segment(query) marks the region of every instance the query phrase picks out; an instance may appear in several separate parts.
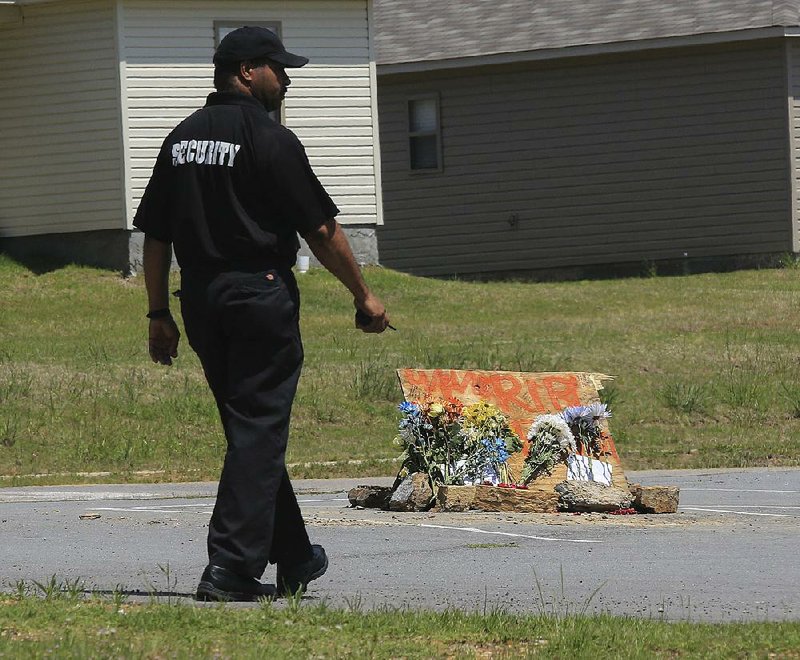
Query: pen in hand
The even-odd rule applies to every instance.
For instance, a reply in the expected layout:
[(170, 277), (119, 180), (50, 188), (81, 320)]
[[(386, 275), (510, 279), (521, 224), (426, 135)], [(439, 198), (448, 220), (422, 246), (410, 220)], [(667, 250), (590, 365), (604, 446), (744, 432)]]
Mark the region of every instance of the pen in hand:
[[(368, 325), (371, 321), (371, 319), (366, 313), (359, 309), (358, 308), (355, 315), (357, 324), (360, 326)], [(390, 324), (386, 324), (388, 328), (396, 332), (396, 328)]]

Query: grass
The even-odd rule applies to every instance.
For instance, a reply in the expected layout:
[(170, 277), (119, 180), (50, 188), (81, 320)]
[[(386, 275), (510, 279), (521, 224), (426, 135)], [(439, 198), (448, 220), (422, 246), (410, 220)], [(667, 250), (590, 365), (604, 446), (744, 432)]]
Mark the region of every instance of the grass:
[[(366, 269), (367, 278), (386, 303), (398, 331), (372, 337), (352, 330), (352, 305), (345, 291), (326, 272), (315, 270), (301, 276), (306, 363), (295, 405), (289, 456), (294, 477), (388, 474), (394, 471), (396, 406), (401, 397), (393, 370), (400, 367), (504, 369), (518, 371), (598, 371), (618, 376), (603, 395), (615, 414), (610, 424), (626, 469), (786, 465), (800, 464), (800, 367), (797, 338), (800, 268), (787, 268), (733, 273), (553, 283), (496, 282), (484, 283), (422, 279), (376, 268)], [(110, 272), (72, 266), (40, 273), (0, 256), (0, 473), (3, 484), (62, 483), (74, 477), (56, 475), (33, 480), (23, 475), (106, 471), (102, 476), (73, 478), (85, 481), (216, 479), (225, 444), (197, 358), (183, 342), (177, 362), (170, 370), (150, 363), (146, 355), (143, 278), (124, 279)]]
[(704, 658), (761, 657), (797, 658), (800, 645), (800, 624), (790, 622), (716, 625), (612, 617), (607, 615), (546, 615), (518, 616), (498, 608), (483, 612), (417, 612), (385, 609), (366, 613), (358, 607), (334, 610), (323, 603), (309, 606), (263, 604), (252, 608), (234, 609), (222, 606), (198, 607), (180, 604), (130, 604), (117, 594), (86, 599), (65, 592), (36, 597), (16, 594), (0, 601), (0, 657), (35, 658), (50, 656), (62, 658), (112, 657), (117, 658), (338, 658), (398, 658), (572, 657), (657, 658), (693, 657)]

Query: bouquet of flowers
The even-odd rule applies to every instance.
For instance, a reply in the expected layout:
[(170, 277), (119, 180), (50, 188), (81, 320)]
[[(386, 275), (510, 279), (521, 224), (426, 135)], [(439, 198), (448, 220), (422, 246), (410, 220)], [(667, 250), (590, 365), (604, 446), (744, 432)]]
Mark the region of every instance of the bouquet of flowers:
[[(481, 401), (463, 408), (463, 433), (467, 440), (467, 448), (477, 464), (483, 466), (483, 472), (488, 471), (497, 475), (499, 482), (509, 484), (513, 479), (508, 469), (507, 460), (511, 454), (521, 451), (522, 443), (518, 436), (510, 428), (508, 418), (493, 405)], [(479, 481), (481, 475), (473, 475), (473, 481)]]
[(530, 428), (527, 437), (529, 441), (529, 451), (525, 460), (522, 477), (526, 484), (538, 476), (550, 473), (557, 462), (564, 459), (568, 453), (576, 451), (576, 440), (569, 426), (561, 414), (545, 414), (537, 417)]
[(605, 403), (596, 402), (585, 406), (568, 407), (562, 411), (561, 415), (569, 426), (576, 440), (578, 452), (588, 457), (598, 457), (602, 451), (602, 430), (599, 422), (612, 416)]
[(523, 473), (523, 479), (526, 484), (538, 476), (551, 472), (556, 463), (563, 460), (571, 453), (578, 453), (590, 458), (599, 457), (602, 451), (603, 432), (600, 425), (601, 420), (609, 418), (611, 414), (606, 405), (598, 402), (583, 406), (569, 407), (557, 414), (548, 414), (537, 417), (531, 426), (527, 437), (530, 443), (528, 456), (526, 458)]
[(442, 402), (427, 398), (416, 402), (402, 402), (399, 407), (402, 416), (395, 441), (403, 448), (401, 473), (422, 472), (428, 474), (434, 489), (440, 485), (459, 485), (482, 482), (487, 474), (496, 474), (500, 480), (509, 479), (506, 463), (509, 454), (521, 450), (522, 443), (509, 427), (507, 418), (495, 407), (483, 402), (467, 406), (454, 399)]
[(432, 485), (457, 483), (463, 478), (464, 466), (456, 465), (463, 453), (463, 436), (461, 432), (461, 414), (463, 406), (455, 400), (443, 403), (427, 398), (417, 402), (402, 402), (398, 408), (403, 415), (399, 423), (398, 434), (395, 440), (403, 449), (402, 459), (402, 470), (408, 473), (423, 472), (429, 475)]

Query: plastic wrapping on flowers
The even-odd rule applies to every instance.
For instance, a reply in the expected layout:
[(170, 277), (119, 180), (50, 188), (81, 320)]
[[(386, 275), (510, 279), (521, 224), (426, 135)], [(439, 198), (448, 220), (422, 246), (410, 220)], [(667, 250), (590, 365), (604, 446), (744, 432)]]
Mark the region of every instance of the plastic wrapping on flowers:
[(441, 485), (461, 485), (473, 483), (483, 483), (485, 479), (508, 482), (514, 477), (509, 474), (507, 463), (509, 455), (521, 450), (523, 444), (510, 428), (506, 416), (490, 404), (482, 402), (466, 406), (454, 399), (443, 401), (424, 399), (416, 402), (402, 402), (399, 407), (401, 414), (396, 442), (403, 449), (401, 475), (422, 471), (429, 476), (434, 492)]
[(555, 465), (560, 461), (564, 460), (570, 451), (574, 452), (576, 448), (575, 439), (568, 424), (560, 414), (547, 414), (539, 416), (535, 419), (528, 432), (529, 448), (524, 464), (522, 476), (523, 482), (527, 484), (537, 477), (550, 473)]

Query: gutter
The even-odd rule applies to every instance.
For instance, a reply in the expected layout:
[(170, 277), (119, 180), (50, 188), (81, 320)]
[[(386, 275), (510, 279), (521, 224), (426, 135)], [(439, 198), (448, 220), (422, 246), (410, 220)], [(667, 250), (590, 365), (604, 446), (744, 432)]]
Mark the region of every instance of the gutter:
[(607, 43), (581, 45), (506, 53), (485, 54), (472, 56), (419, 61), (377, 64), (378, 75), (386, 75), (411, 73), (524, 62), (544, 61), (567, 58), (603, 55), (692, 46), (700, 46), (790, 37), (800, 37), (800, 27), (785, 27), (781, 26), (738, 30), (722, 32)]

